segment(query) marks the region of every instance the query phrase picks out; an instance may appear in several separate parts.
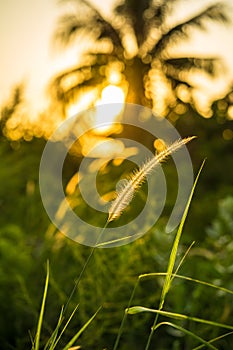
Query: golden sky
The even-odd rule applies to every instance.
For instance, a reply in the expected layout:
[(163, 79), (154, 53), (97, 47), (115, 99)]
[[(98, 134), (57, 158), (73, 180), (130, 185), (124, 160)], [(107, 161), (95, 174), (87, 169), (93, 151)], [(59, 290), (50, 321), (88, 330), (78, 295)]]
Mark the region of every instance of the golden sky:
[[(52, 49), (52, 37), (58, 16), (64, 13), (64, 8), (54, 0), (40, 0), (35, 1), (27, 0), (2, 0), (0, 3), (0, 41), (1, 45), (0, 68), (0, 104), (8, 98), (12, 87), (23, 80), (27, 82), (27, 95), (31, 103), (32, 110), (35, 112), (44, 107), (46, 103), (46, 97), (42, 91), (49, 77), (69, 64), (75, 63), (77, 51), (71, 50), (64, 51), (61, 56)], [(210, 53), (223, 56), (228, 70), (224, 76), (209, 87), (204, 85), (201, 95), (206, 91), (215, 93), (224, 89), (233, 79), (233, 24), (226, 26), (210, 26), (209, 34), (201, 31), (199, 35), (195, 30), (192, 42), (181, 46), (181, 51), (191, 47), (193, 51), (201, 54), (206, 53)], [(177, 15), (182, 17), (188, 14), (192, 8), (192, 10), (205, 3), (210, 3), (214, 1), (210, 0), (183, 0), (177, 8)], [(105, 0), (100, 3), (107, 9), (113, 1), (113, 0)], [(230, 4), (233, 18), (233, 2), (230, 0), (225, 1), (221, 0)]]

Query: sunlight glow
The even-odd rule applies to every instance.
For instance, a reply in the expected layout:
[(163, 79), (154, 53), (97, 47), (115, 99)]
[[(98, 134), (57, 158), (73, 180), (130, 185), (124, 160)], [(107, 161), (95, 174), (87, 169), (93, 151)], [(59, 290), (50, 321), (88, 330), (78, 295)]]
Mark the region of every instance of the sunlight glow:
[(68, 117), (71, 117), (84, 110), (88, 108), (93, 100), (96, 98), (97, 94), (96, 88), (88, 92), (85, 92), (82, 96), (76, 103), (69, 105), (67, 112)]
[(120, 87), (110, 84), (112, 85), (109, 85), (103, 89), (101, 99), (101, 103), (123, 103), (125, 98), (125, 96), (123, 91)]
[[(104, 88), (101, 95), (101, 100), (97, 101), (97, 105), (108, 104), (115, 103), (112, 107), (111, 112), (107, 114), (109, 115), (104, 115), (98, 111), (98, 107), (97, 109), (95, 117), (95, 123), (94, 127), (96, 132), (101, 134), (106, 132), (112, 129), (113, 125), (112, 124), (117, 121), (118, 118), (123, 110), (125, 98), (125, 94), (121, 88), (115, 85), (110, 84)], [(100, 126), (98, 125), (102, 124), (106, 124), (107, 125)]]
[(117, 84), (121, 81), (122, 77), (120, 72), (116, 71), (111, 71), (113, 72), (110, 72), (108, 79), (111, 85), (112, 84)]
[[(72, 128), (74, 134), (76, 132), (75, 125), (72, 125), (73, 118), (70, 118), (71, 124), (68, 122), (69, 118), (83, 111), (85, 117), (84, 119), (81, 113), (79, 120), (79, 127), (76, 134), (80, 134), (80, 130), (82, 129), (82, 124), (84, 121), (83, 130), (88, 127), (90, 131), (79, 136), (79, 142), (82, 150), (75, 149), (72, 151), (77, 152), (81, 151), (82, 155), (95, 158), (96, 157), (105, 157), (113, 152), (120, 153), (119, 146), (114, 140), (108, 138), (109, 135), (114, 132), (120, 132), (122, 127), (119, 119), (124, 108), (125, 94), (123, 88), (113, 84), (109, 84), (102, 89), (100, 100), (96, 99), (99, 93), (99, 86), (87, 92), (83, 93), (81, 97), (75, 103), (70, 105), (67, 109), (68, 118), (67, 121), (62, 129), (62, 132), (66, 133)], [(108, 81), (116, 81), (120, 82), (122, 80), (121, 73), (115, 70), (108, 71)], [(103, 105), (109, 105), (105, 108), (99, 108)], [(91, 108), (96, 100), (95, 106), (95, 108)]]
[(85, 156), (96, 158), (100, 158), (105, 157), (109, 158), (117, 156), (118, 154), (122, 154), (124, 150), (124, 145), (121, 141), (112, 139), (113, 138), (108, 138), (100, 140), (96, 142), (92, 145), (94, 147), (90, 148), (90, 147), (85, 150)]
[(233, 120), (233, 106), (230, 106), (228, 109), (227, 113), (228, 117), (229, 120)]
[(156, 139), (154, 142), (154, 147), (156, 151), (156, 153), (159, 153), (163, 151), (167, 148), (165, 142), (161, 139)]

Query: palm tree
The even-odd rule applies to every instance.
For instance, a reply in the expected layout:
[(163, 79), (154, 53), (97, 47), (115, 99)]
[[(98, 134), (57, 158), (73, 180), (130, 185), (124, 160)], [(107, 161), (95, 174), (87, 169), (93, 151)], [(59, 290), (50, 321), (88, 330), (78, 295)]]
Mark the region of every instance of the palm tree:
[(189, 55), (188, 51), (184, 56), (171, 54), (170, 49), (181, 43), (190, 36), (190, 31), (194, 28), (205, 29), (204, 23), (210, 20), (225, 23), (229, 21), (226, 14), (225, 8), (222, 3), (209, 4), (188, 18), (175, 24), (170, 19), (179, 0), (126, 0), (114, 8), (111, 16), (104, 15), (90, 0), (67, 0), (77, 6), (77, 13), (67, 14), (60, 18), (56, 36), (62, 44), (74, 43), (75, 38), (86, 38), (86, 43), (90, 43), (83, 54), (81, 62), (71, 69), (65, 71), (54, 78), (51, 85), (54, 99), (64, 106), (76, 101), (79, 95), (96, 87), (99, 94), (104, 87), (113, 82), (120, 85), (124, 89), (127, 102), (148, 106), (161, 113), (165, 113), (164, 106), (168, 106), (177, 99), (176, 90), (180, 85), (191, 92), (192, 86), (188, 73), (201, 71), (213, 75), (217, 72), (216, 63), (220, 58)]

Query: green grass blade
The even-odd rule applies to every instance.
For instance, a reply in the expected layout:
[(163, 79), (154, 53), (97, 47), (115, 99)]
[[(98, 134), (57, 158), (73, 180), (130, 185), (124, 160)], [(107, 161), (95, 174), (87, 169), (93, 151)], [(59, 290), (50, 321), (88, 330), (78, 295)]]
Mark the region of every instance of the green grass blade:
[(32, 345), (31, 349), (33, 350), (35, 347), (35, 342), (32, 335), (30, 329), (29, 332), (29, 337)]
[(195, 241), (193, 241), (186, 251), (184, 255), (181, 259), (174, 273), (174, 276), (172, 276), (171, 281), (172, 283), (172, 281), (177, 273), (178, 273), (179, 270), (183, 264), (187, 256), (195, 243)]
[[(170, 288), (172, 280), (172, 276), (176, 259), (177, 255), (178, 248), (181, 237), (186, 219), (190, 206), (194, 192), (196, 186), (198, 181), (205, 162), (205, 160), (204, 160), (201, 166), (197, 175), (190, 194), (180, 222), (176, 236), (171, 251), (167, 269), (167, 272), (164, 283), (160, 299), (159, 308), (159, 310), (162, 310), (165, 300), (167, 294)], [(158, 320), (159, 315), (157, 312), (156, 318), (155, 316), (154, 322), (149, 335), (145, 349), (146, 350), (148, 350), (151, 342), (152, 337), (154, 332), (154, 328)]]
[(134, 234), (133, 236), (131, 235), (124, 237), (108, 241), (103, 242), (96, 245), (95, 247), (98, 248), (103, 248), (109, 245), (110, 244), (115, 244), (123, 241), (130, 240), (128, 239), (132, 240), (132, 236), (135, 239), (141, 237), (142, 235), (142, 233), (137, 233), (139, 234)]
[(100, 310), (102, 308), (100, 307), (96, 312), (84, 325), (76, 334), (63, 349), (64, 350), (69, 350), (69, 349), (75, 342), (85, 330), (93, 320), (96, 316)]
[(49, 350), (54, 350), (56, 347), (61, 338), (68, 326), (70, 322), (77, 310), (79, 306), (80, 305), (77, 305), (71, 314), (68, 320), (64, 326), (58, 338), (56, 338), (56, 341), (52, 345)]
[[(123, 332), (123, 328), (126, 320), (127, 314), (127, 313), (125, 310), (121, 323), (117, 336), (114, 346), (113, 350), (116, 350), (118, 346), (121, 336)], [(133, 290), (130, 297), (126, 311), (127, 310), (130, 308), (130, 307), (135, 294), (137, 288), (139, 283), (139, 277), (136, 282)]]
[[(154, 313), (174, 319), (182, 320), (186, 320), (204, 324), (222, 328), (233, 330), (233, 326), (216, 322), (198, 318), (196, 317), (189, 316), (182, 314), (160, 310), (153, 309), (140, 306), (134, 306), (126, 311), (130, 314), (135, 314), (145, 312), (149, 312)], [(153, 328), (156, 329), (156, 326)]]
[[(223, 287), (212, 284), (211, 283), (200, 280), (185, 276), (176, 274), (172, 274), (173, 279), (174, 278), (177, 278), (185, 280), (199, 284), (212, 288), (216, 289), (223, 292), (233, 295), (233, 291)], [(139, 276), (139, 279), (141, 279), (153, 277), (166, 276), (167, 273), (150, 273), (146, 274), (143, 274)]]
[(173, 244), (169, 260), (168, 268), (167, 269), (167, 273), (163, 287), (163, 288), (160, 301), (159, 309), (162, 309), (167, 294), (170, 288), (171, 280), (177, 255), (178, 248), (181, 237), (183, 230), (183, 229), (187, 216), (190, 206), (194, 192), (196, 186), (203, 167), (205, 162), (204, 160), (203, 162), (196, 177), (195, 181), (193, 186), (184, 211), (178, 230)]
[[(222, 339), (230, 335), (233, 335), (233, 331), (231, 332), (229, 332), (217, 337), (212, 339), (208, 341), (208, 343), (212, 343)], [(194, 348), (193, 350), (199, 350), (203, 348), (204, 346), (205, 345), (201, 345), (199, 346)]]
[[(190, 336), (200, 342), (204, 344), (201, 345), (201, 348), (205, 346), (209, 347), (209, 348), (214, 350), (218, 350), (217, 348), (210, 344), (210, 342), (206, 341), (202, 338), (198, 336), (192, 332), (180, 326), (170, 322), (162, 322), (157, 325), (156, 325), (155, 329), (157, 329), (162, 326), (165, 325), (169, 326), (173, 328), (177, 329), (183, 333), (189, 336)], [(198, 348), (200, 348), (199, 346)], [(195, 349), (197, 349), (196, 347)]]
[(72, 289), (68, 299), (64, 308), (64, 314), (65, 314), (67, 310), (71, 300), (86, 270), (91, 260), (94, 253), (105, 230), (109, 223), (109, 221), (107, 220), (98, 237), (96, 241), (95, 246), (93, 246), (87, 258), (79, 275), (76, 281), (75, 282), (73, 289)]
[(47, 296), (48, 287), (49, 279), (49, 263), (47, 260), (47, 271), (46, 278), (43, 295), (41, 307), (38, 322), (35, 339), (35, 345), (31, 348), (34, 350), (39, 350), (40, 341), (40, 337), (43, 320), (44, 313), (46, 300)]
[(56, 341), (60, 326), (61, 326), (63, 319), (63, 310), (64, 308), (62, 307), (59, 317), (56, 327), (51, 336), (47, 342), (45, 346), (44, 350), (48, 350), (46, 349), (52, 350), (53, 348), (53, 346), (55, 342)]

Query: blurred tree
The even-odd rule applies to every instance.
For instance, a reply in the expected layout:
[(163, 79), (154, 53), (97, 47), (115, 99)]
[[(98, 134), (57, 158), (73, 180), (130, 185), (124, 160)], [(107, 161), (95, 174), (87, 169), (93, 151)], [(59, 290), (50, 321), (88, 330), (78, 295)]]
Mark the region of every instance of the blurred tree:
[(55, 124), (53, 119), (48, 117), (47, 112), (39, 113), (36, 118), (32, 118), (31, 113), (30, 105), (26, 95), (26, 85), (22, 82), (13, 88), (8, 99), (0, 106), (0, 136), (5, 136), (6, 139), (17, 142), (23, 140), (27, 141), (31, 141), (35, 137), (39, 138), (43, 137), (47, 137), (51, 134), (52, 130), (51, 124)]
[[(213, 114), (216, 118), (219, 124), (223, 124), (230, 120), (232, 124), (233, 118), (233, 82), (232, 85), (228, 92), (225, 96), (218, 100), (214, 101), (211, 107), (212, 107)], [(226, 139), (231, 139), (232, 137), (231, 133), (224, 133), (226, 134), (222, 136)]]
[(186, 19), (174, 22), (175, 8), (179, 1), (163, 0), (158, 1), (148, 0), (141, 1), (135, 0), (126, 0), (115, 6), (111, 16), (105, 16), (94, 3), (87, 0), (67, 0), (77, 7), (77, 13), (65, 14), (60, 20), (56, 34), (56, 38), (63, 44), (69, 44), (78, 38), (78, 44), (85, 41), (86, 48), (79, 65), (65, 71), (54, 78), (50, 87), (55, 101), (60, 102), (63, 107), (76, 102), (80, 95), (95, 88), (99, 97), (104, 87), (113, 84), (121, 86), (125, 93), (127, 102), (148, 106), (158, 113), (164, 114), (168, 112), (167, 107), (175, 104), (176, 98), (175, 88), (181, 85), (189, 91), (191, 87), (190, 80), (187, 73), (203, 71), (213, 76), (217, 71), (217, 57), (206, 57), (187, 54), (183, 56), (169, 52), (171, 48), (189, 38), (192, 28), (205, 29), (204, 23), (209, 20), (218, 22), (227, 23), (229, 20), (226, 14), (225, 7), (222, 3), (208, 4)]
[(10, 140), (14, 141), (18, 141), (22, 139), (28, 141), (32, 140), (33, 136), (37, 134), (35, 126), (30, 118), (30, 114), (28, 110), (28, 102), (25, 96), (25, 86), (22, 82), (21, 84), (15, 86), (12, 90), (9, 100), (4, 103), (1, 107), (0, 114), (0, 135), (4, 136)]
[(1, 109), (0, 120), (0, 135), (7, 135), (7, 123), (9, 123), (9, 119), (15, 114), (22, 103), (23, 101), (24, 90), (24, 86), (22, 85), (18, 85), (12, 91), (10, 100), (5, 104), (3, 105)]

